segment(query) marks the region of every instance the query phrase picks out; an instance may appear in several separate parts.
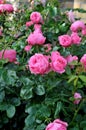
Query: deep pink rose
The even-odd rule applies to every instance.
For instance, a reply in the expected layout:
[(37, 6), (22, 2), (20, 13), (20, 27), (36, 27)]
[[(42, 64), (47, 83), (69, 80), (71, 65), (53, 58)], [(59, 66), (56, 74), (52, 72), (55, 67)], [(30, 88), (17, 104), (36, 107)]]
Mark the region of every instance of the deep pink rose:
[(72, 44), (71, 37), (68, 35), (61, 35), (61, 37), (60, 35), (58, 39), (60, 44), (61, 45), (64, 47), (68, 47)]
[(84, 29), (82, 29), (82, 35), (86, 36), (86, 25)]
[(81, 40), (81, 37), (79, 37), (78, 33), (74, 32), (71, 34), (72, 44), (78, 44), (76, 45), (80, 44)]
[(4, 10), (9, 13), (13, 12), (14, 10), (13, 6), (10, 4), (4, 4)]
[(27, 40), (27, 42), (31, 45), (38, 45), (36, 44), (40, 45), (44, 44), (46, 39), (43, 35), (43, 34), (38, 31), (34, 31), (34, 32), (30, 34)]
[(71, 31), (76, 32), (81, 29), (81, 30), (85, 28), (85, 25), (83, 21), (78, 20), (73, 23), (72, 24), (70, 28)]
[(42, 17), (40, 13), (38, 12), (32, 12), (30, 16), (30, 19), (34, 24), (38, 23), (42, 23), (43, 19), (42, 21)]
[(86, 70), (86, 54), (85, 54), (81, 57), (80, 61)]
[(61, 119), (58, 119), (54, 120), (54, 122), (48, 124), (48, 127), (47, 125), (46, 130), (67, 130), (68, 124), (67, 123), (60, 120)]
[(2, 50), (0, 53), (0, 59), (5, 58), (3, 59), (8, 59), (9, 62), (15, 62), (16, 60), (16, 51), (12, 49), (8, 50), (4, 50), (6, 51)]
[(47, 57), (42, 54), (36, 54), (34, 55), (30, 58), (30, 59), (28, 63), (29, 64), (29, 68), (31, 72), (31, 73), (36, 74), (46, 74), (48, 72), (49, 68), (49, 62)]
[(52, 70), (61, 74), (65, 72), (66, 64), (67, 66), (67, 61), (63, 56), (59, 55), (58, 51), (56, 55), (54, 51), (54, 54), (52, 51), (51, 56), (51, 66)]
[(29, 27), (33, 25), (33, 22), (32, 21), (28, 21), (27, 23), (26, 21), (26, 27)]
[(74, 97), (75, 101), (74, 99), (74, 104), (79, 104), (79, 102), (80, 102), (82, 98), (81, 94), (76, 92), (75, 94), (74, 92)]
[(28, 46), (25, 46), (24, 50), (27, 52), (29, 52), (31, 50), (32, 46), (30, 45), (26, 45)]
[(42, 33), (41, 26), (42, 28), (41, 24), (35, 24), (34, 26), (35, 32), (37, 32)]

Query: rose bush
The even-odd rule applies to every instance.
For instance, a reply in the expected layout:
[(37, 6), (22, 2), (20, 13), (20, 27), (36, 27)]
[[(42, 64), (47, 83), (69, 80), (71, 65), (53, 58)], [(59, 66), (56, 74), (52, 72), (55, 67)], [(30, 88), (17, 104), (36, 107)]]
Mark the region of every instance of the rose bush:
[[(0, 129), (5, 130), (9, 129), (10, 130), (86, 130), (86, 124), (86, 88), (86, 25), (81, 19), (75, 18), (72, 11), (62, 11), (57, 0), (53, 0), (41, 1), (40, 0), (32, 2), (32, 7), (28, 5), (18, 9), (14, 12), (13, 6), (6, 3), (4, 4), (1, 0), (0, 7), (0, 116)], [(6, 7), (5, 9), (2, 7)]]

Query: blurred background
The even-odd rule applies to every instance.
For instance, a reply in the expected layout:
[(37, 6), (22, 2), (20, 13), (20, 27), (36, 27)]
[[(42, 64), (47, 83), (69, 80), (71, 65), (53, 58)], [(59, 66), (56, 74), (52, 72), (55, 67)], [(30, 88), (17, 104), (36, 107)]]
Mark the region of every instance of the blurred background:
[[(67, 8), (74, 9), (72, 8), (77, 9), (75, 8), (84, 9), (85, 11), (86, 7), (86, 0), (56, 0), (59, 1), (60, 5), (62, 9)], [(46, 0), (6, 0), (4, 1), (9, 2), (13, 4), (15, 9), (19, 6), (24, 4), (28, 4), (33, 1), (33, 2), (36, 1), (34, 2), (39, 1), (48, 1)], [(86, 22), (86, 12), (84, 13), (76, 11), (75, 14), (76, 17), (80, 17), (82, 20)]]

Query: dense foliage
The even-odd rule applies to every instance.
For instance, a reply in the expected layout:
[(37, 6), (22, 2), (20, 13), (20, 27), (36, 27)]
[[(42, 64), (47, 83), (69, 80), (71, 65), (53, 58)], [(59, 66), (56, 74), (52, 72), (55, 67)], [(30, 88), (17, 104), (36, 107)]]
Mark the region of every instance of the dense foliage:
[[(21, 7), (15, 12), (10, 14), (10, 13), (5, 11), (0, 13), (0, 129), (3, 130), (45, 130), (47, 125), (52, 122), (56, 119), (59, 119), (68, 123), (68, 130), (86, 130), (86, 95), (85, 97), (86, 91), (86, 56), (85, 59), (84, 64), (82, 64), (81, 59), (86, 52), (86, 33), (82, 35), (81, 31), (79, 29), (79, 36), (74, 44), (70, 43), (70, 45), (62, 46), (63, 45), (58, 43), (60, 43), (60, 36), (67, 35), (71, 35), (72, 32), (70, 28), (72, 24), (70, 20), (67, 15), (67, 11), (63, 12), (59, 7), (59, 3), (55, 2), (47, 1), (46, 6), (42, 6), (40, 2), (35, 4), (33, 9), (27, 6)], [(41, 14), (42, 18), (40, 22), (42, 27), (38, 27), (38, 33), (35, 39), (36, 43), (32, 42), (29, 49), (25, 47), (31, 42), (28, 38), (33, 31), (37, 29), (34, 22), (30, 25), (26, 24), (26, 22), (31, 20), (31, 12), (38, 12)], [(62, 64), (65, 62), (65, 67), (62, 66), (62, 70), (57, 70), (52, 62), (57, 62), (57, 52), (59, 52), (61, 56), (58, 57), (62, 58), (66, 60), (69, 55), (76, 56), (76, 60), (65, 61), (60, 64), (60, 69)], [(33, 68), (30, 63), (31, 57), (38, 54), (42, 54), (42, 59), (39, 60), (45, 63), (40, 63), (38, 70), (34, 73)], [(75, 99), (74, 94), (76, 93), (80, 94), (80, 99), (77, 99), (79, 102), (74, 103)], [(43, 67), (42, 71), (40, 67), (44, 64), (45, 67), (51, 67), (46, 71)], [(38, 40), (41, 34), (41, 38), (42, 37), (44, 41)], [(52, 52), (56, 52), (54, 57)], [(83, 26), (86, 25), (82, 22)], [(32, 39), (34, 40), (34, 34)], [(45, 46), (48, 44), (50, 46)], [(14, 55), (14, 57), (11, 56)]]

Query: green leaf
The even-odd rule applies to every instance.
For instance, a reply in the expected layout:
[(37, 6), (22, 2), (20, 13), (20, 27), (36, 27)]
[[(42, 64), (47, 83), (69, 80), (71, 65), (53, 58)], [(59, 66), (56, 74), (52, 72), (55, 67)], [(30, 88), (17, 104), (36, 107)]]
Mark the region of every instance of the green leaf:
[(45, 94), (45, 89), (43, 85), (39, 85), (35, 88), (35, 92), (37, 95), (41, 95), (40, 96)]
[(3, 91), (0, 91), (0, 102), (2, 102), (5, 96), (5, 91), (1, 90)]
[(22, 89), (21, 87), (20, 95), (22, 98), (27, 100), (33, 97), (33, 95), (32, 88), (27, 87), (23, 87)]
[(25, 125), (28, 126), (32, 125), (33, 124), (34, 125), (35, 120), (35, 116), (33, 115), (28, 115), (25, 120)]
[(81, 129), (82, 128), (86, 127), (86, 121), (82, 121), (80, 124)]
[(68, 83), (72, 82), (77, 76), (75, 75), (73, 75), (69, 77)]
[(6, 111), (8, 117), (11, 118), (15, 115), (15, 110), (16, 112), (15, 108), (16, 107), (12, 105), (8, 105), (8, 107)]
[(57, 102), (56, 110), (55, 111), (54, 118), (56, 118), (61, 110), (62, 108), (62, 102), (58, 101), (60, 102)]
[(44, 130), (46, 126), (45, 124), (40, 124), (42, 125), (38, 125), (36, 129), (37, 130)]
[(82, 81), (86, 83), (86, 76), (82, 75), (79, 76), (79, 77)]

